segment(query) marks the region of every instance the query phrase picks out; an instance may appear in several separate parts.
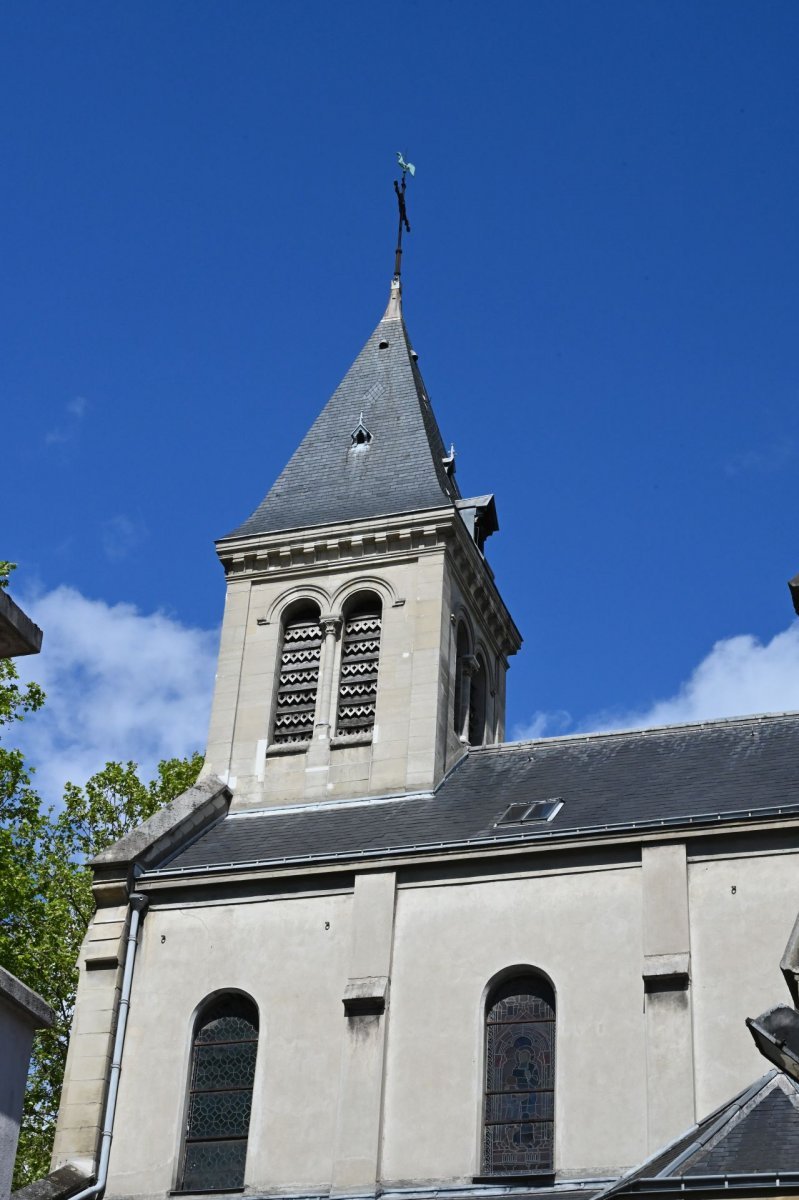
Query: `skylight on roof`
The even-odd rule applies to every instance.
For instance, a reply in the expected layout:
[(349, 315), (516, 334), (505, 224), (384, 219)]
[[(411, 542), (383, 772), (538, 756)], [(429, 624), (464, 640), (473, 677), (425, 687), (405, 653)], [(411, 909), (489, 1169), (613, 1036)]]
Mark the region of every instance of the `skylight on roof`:
[(545, 801), (518, 803), (511, 804), (495, 822), (496, 826), (542, 823), (552, 820), (563, 804), (562, 798), (556, 797)]

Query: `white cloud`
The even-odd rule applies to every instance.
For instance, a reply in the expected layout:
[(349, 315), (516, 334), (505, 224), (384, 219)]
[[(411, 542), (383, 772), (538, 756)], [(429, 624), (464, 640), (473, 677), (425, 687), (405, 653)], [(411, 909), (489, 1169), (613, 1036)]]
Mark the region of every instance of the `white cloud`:
[(66, 416), (66, 424), (61, 424), (45, 432), (44, 437), (44, 443), (48, 446), (66, 445), (74, 439), (77, 429), (77, 423), (83, 419), (88, 407), (88, 400), (82, 396), (76, 396), (65, 403), (64, 408)]
[(724, 468), (727, 475), (734, 477), (746, 473), (776, 473), (789, 466), (795, 457), (796, 446), (792, 438), (784, 438), (757, 449), (748, 449), (734, 456), (727, 461)]
[(517, 724), (512, 727), (510, 734), (512, 740), (517, 741), (535, 740), (545, 737), (568, 733), (572, 727), (573, 723), (571, 716), (566, 710), (545, 711), (537, 709), (529, 720)]
[(133, 550), (145, 540), (147, 533), (144, 523), (132, 519), (124, 514), (119, 514), (102, 523), (101, 530), (101, 542), (104, 554), (109, 561), (116, 562), (123, 560)]
[(700, 721), (762, 713), (799, 710), (799, 620), (765, 643), (750, 635), (741, 635), (718, 641), (672, 696), (657, 700), (644, 709), (598, 713), (575, 724), (568, 713), (539, 711), (527, 722), (516, 726), (512, 731), (513, 738), (525, 739), (566, 733), (649, 727)]
[(21, 675), (40, 681), (48, 696), (44, 708), (19, 726), (17, 740), (36, 769), (36, 787), (50, 802), (60, 799), (66, 779), (80, 784), (109, 760), (136, 760), (148, 777), (161, 758), (184, 755), (205, 746), (218, 639), (218, 632), (189, 627), (160, 612), (145, 614), (129, 603), (110, 604), (89, 598), (65, 585), (38, 597), (21, 599), (26, 612), (45, 630), (41, 655), (16, 661)]
[(88, 402), (86, 398), (82, 396), (77, 396), (67, 402), (66, 409), (69, 414), (79, 420), (82, 419), (88, 406)]

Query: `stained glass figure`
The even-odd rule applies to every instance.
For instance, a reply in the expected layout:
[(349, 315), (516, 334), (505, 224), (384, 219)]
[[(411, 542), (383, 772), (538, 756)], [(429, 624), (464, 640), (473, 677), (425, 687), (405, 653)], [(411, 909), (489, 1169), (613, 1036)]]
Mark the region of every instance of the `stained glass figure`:
[(381, 609), (379, 599), (369, 596), (351, 608), (345, 617), (343, 630), (341, 667), (336, 725), (336, 736), (356, 736), (371, 733), (374, 727), (375, 719), (381, 628)]
[(227, 995), (219, 998), (201, 1015), (195, 1033), (192, 1055), (184, 1152), (178, 1190), (190, 1192), (226, 1191), (243, 1187), (246, 1154), (258, 1036), (258, 1012), (252, 1001), (241, 995)]
[(483, 1170), (486, 1175), (549, 1173), (553, 1171), (555, 1052), (555, 998), (551, 987), (542, 977), (527, 975), (507, 980), (490, 994), (486, 1016), (486, 1072), (483, 1149)]

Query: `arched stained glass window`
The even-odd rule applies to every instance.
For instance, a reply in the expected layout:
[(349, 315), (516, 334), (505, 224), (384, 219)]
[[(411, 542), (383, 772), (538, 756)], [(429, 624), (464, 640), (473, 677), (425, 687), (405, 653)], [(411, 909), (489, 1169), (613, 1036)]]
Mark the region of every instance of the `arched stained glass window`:
[(243, 1188), (247, 1145), (258, 1037), (258, 1012), (254, 1003), (243, 995), (229, 994), (217, 998), (199, 1017), (193, 1042), (184, 1151), (178, 1188), (182, 1191), (222, 1191)]
[(273, 742), (278, 744), (307, 742), (311, 740), (313, 733), (320, 664), (322, 637), (318, 609), (309, 604), (294, 610), (284, 623), (279, 677), (274, 717)]
[(531, 974), (507, 979), (490, 993), (486, 1013), (486, 1073), (483, 1150), (483, 1169), (486, 1176), (553, 1172), (554, 1157), (555, 1009), (554, 992), (548, 982), (539, 976)]
[(375, 719), (381, 631), (381, 604), (379, 598), (370, 594), (357, 597), (345, 614), (344, 619), (336, 730), (337, 736), (355, 736), (371, 733), (374, 727)]

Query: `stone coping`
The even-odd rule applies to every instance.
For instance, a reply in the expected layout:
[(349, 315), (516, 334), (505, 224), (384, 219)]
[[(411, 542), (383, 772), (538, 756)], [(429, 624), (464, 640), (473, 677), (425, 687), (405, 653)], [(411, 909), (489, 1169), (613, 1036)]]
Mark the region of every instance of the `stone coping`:
[(0, 1004), (4, 1003), (13, 1008), (15, 1012), (35, 1028), (48, 1028), (54, 1023), (55, 1014), (38, 993), (34, 991), (5, 969), (0, 966)]
[(5, 658), (38, 653), (41, 648), (43, 632), (24, 612), (16, 603), (5, 589), (0, 588), (0, 658)]

